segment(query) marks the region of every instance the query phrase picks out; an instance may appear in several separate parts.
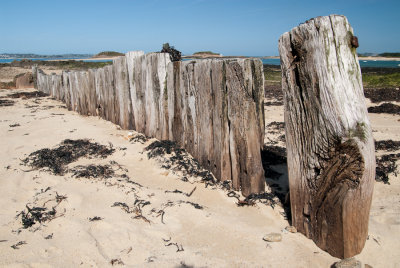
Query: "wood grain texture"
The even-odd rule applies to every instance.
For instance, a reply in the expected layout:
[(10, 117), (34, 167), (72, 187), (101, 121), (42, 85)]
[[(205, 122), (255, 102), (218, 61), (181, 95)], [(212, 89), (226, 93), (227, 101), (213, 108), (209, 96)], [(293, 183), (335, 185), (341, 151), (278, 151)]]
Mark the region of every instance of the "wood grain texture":
[(221, 60), (212, 59), (178, 62), (174, 62), (168, 65), (167, 85), (168, 93), (169, 138), (188, 150), (194, 157), (198, 159), (201, 165), (212, 172), (220, 180), (232, 180), (234, 189), (241, 190), (245, 196), (255, 193), (263, 192), (265, 188), (264, 173), (261, 163), (260, 151), (263, 145), (264, 129), (263, 98), (262, 99), (264, 81), (261, 61), (249, 59)]
[(344, 16), (334, 15), (312, 19), (282, 35), (279, 40), (282, 74), (282, 85), (284, 94), (286, 135), (288, 160), (290, 197), (293, 226), (312, 240), (321, 248), (336, 257), (343, 258), (351, 257), (361, 252), (368, 234), (368, 224), (375, 172), (374, 144), (363, 92), (360, 69), (355, 48), (352, 44), (353, 30)]

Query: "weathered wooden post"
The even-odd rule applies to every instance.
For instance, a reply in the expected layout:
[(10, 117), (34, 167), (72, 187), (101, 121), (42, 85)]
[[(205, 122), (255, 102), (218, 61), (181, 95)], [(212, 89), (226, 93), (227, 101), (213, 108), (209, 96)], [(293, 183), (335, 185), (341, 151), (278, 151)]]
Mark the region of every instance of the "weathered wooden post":
[(347, 258), (360, 253), (364, 246), (368, 232), (368, 224), (375, 172), (374, 144), (363, 92), (360, 69), (356, 52), (358, 42), (345, 16), (332, 15), (312, 19), (282, 35), (279, 41), (282, 75), (282, 86), (284, 95), (290, 195), (292, 218), (293, 225), (301, 232), (313, 240), (322, 249), (336, 257)]

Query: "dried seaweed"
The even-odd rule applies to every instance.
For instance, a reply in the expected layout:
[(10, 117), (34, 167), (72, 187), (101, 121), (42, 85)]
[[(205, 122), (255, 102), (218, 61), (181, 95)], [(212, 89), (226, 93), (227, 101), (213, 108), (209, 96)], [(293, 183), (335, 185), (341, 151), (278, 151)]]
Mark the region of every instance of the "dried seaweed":
[(275, 100), (273, 101), (282, 102), (283, 100), (283, 94), (282, 89), (280, 84), (273, 85), (269, 85), (265, 84), (264, 89), (264, 94), (265, 98)]
[(132, 136), (129, 140), (129, 142), (133, 142), (136, 143), (138, 142), (142, 144), (146, 142), (148, 139), (149, 138), (144, 135), (139, 133), (137, 134), (133, 137)]
[(11, 248), (15, 249), (19, 249), (19, 246), (26, 244), (27, 244), (26, 241), (19, 241), (19, 242), (11, 246)]
[(97, 216), (93, 216), (95, 217), (89, 218), (89, 220), (90, 222), (102, 220), (103, 218)]
[(11, 106), (13, 106), (15, 102), (11, 100), (7, 99), (0, 99), (0, 107)]
[(191, 205), (196, 209), (203, 210), (204, 208), (204, 207), (196, 203), (190, 201), (186, 201), (180, 200), (176, 203), (181, 204), (182, 204), (182, 203)]
[(377, 103), (385, 101), (400, 101), (400, 90), (395, 88), (364, 88), (364, 93), (366, 98), (369, 98), (372, 102)]
[(276, 194), (272, 193), (262, 193), (258, 194), (252, 194), (245, 198), (245, 201), (248, 202), (253, 202), (255, 203), (257, 201), (261, 203), (266, 205), (270, 205), (273, 209), (277, 203), (275, 198)]
[(376, 163), (376, 181), (380, 181), (385, 183), (386, 184), (390, 184), (389, 181), (389, 174), (393, 173), (396, 177), (398, 173), (397, 170), (398, 167), (396, 162), (400, 159), (400, 153), (396, 153), (398, 154), (389, 154), (378, 157), (377, 156)]
[(97, 157), (104, 158), (111, 154), (115, 151), (110, 144), (109, 147), (95, 143), (88, 141), (90, 140), (84, 139), (75, 140), (65, 139), (59, 146), (54, 149), (49, 149), (47, 148), (36, 151), (32, 153), (26, 158), (22, 160), (23, 163), (36, 169), (41, 168), (48, 168), (53, 174), (58, 175), (63, 175), (66, 170), (65, 166), (73, 162), (82, 157)]
[(53, 233), (49, 235), (44, 238), (44, 239), (48, 240), (53, 238)]
[(177, 247), (177, 251), (175, 252), (180, 252), (185, 250), (183, 249), (182, 245), (178, 245), (177, 243), (171, 242), (172, 239), (170, 238), (168, 239), (161, 239), (166, 243), (165, 246), (168, 247), (173, 245)]
[(384, 103), (378, 106), (369, 107), (368, 110), (369, 113), (383, 113), (400, 115), (400, 106), (390, 103)]
[(119, 258), (120, 259), (112, 259), (110, 262), (110, 263), (112, 266), (117, 265), (124, 265), (123, 261)]
[(236, 192), (235, 191), (231, 191), (226, 195), (229, 197), (235, 198), (238, 200), (236, 204), (240, 207), (245, 206), (254, 206), (257, 202), (262, 203), (262, 204), (271, 206), (273, 208), (277, 203), (275, 198), (276, 194), (272, 193), (251, 194), (243, 200), (240, 199), (240, 195)]
[(393, 151), (395, 151), (400, 150), (400, 141), (386, 140), (383, 140), (379, 141), (375, 141), (375, 150)]
[(70, 170), (71, 171), (73, 172), (73, 177), (80, 178), (84, 177), (85, 178), (110, 178), (115, 175), (115, 173), (113, 169), (110, 165), (96, 165), (90, 164), (92, 165), (83, 166), (81, 165), (77, 166)]
[(125, 211), (127, 213), (132, 213), (131, 209), (130, 208), (126, 203), (122, 202), (114, 202), (114, 204), (110, 207), (121, 207), (121, 209)]
[[(193, 158), (187, 153), (185, 149), (180, 148), (175, 142), (167, 140), (160, 141), (155, 141), (144, 149), (149, 152), (147, 154), (148, 158), (164, 157), (163, 162), (165, 163), (161, 166), (164, 168), (182, 172), (184, 176), (189, 176), (200, 177), (202, 181), (206, 183), (206, 186), (216, 184), (216, 180), (210, 171), (206, 170), (202, 168), (197, 160)], [(166, 155), (172, 155), (168, 158), (165, 158)]]
[(266, 126), (266, 128), (268, 131), (268, 133), (276, 134), (281, 132), (284, 131), (285, 125), (285, 123), (284, 122), (280, 122), (274, 121), (270, 123)]
[(9, 125), (9, 127), (17, 127), (21, 125), (18, 123), (13, 124)]
[(176, 189), (174, 191), (170, 191), (166, 190), (165, 193), (176, 193), (186, 195), (188, 197), (189, 197), (193, 194), (197, 187), (194, 187), (191, 192), (187, 193), (181, 191)]
[(143, 200), (139, 199), (136, 199), (134, 203), (134, 207), (129, 207), (126, 203), (120, 202), (114, 202), (114, 204), (110, 207), (119, 207), (127, 213), (129, 214), (131, 213), (135, 213), (136, 215), (131, 218), (135, 219), (141, 219), (150, 224), (152, 222), (142, 215), (142, 208), (145, 206), (150, 204), (150, 202), (148, 201)]
[(14, 98), (20, 98), (27, 99), (43, 97), (47, 97), (48, 95), (46, 93), (39, 91), (34, 91), (30, 92), (19, 92), (7, 95), (7, 97)]
[(54, 207), (50, 210), (44, 207), (33, 207), (31, 208), (27, 205), (26, 204), (27, 212), (23, 211), (20, 213), (22, 222), (23, 228), (26, 229), (32, 226), (37, 222), (41, 223), (43, 222), (50, 221), (55, 218), (56, 212), (55, 207)]

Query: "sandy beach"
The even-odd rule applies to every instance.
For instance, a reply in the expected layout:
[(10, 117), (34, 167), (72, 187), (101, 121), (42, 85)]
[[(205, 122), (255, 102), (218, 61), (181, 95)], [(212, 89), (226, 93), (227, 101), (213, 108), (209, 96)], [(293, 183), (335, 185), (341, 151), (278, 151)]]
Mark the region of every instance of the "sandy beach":
[(400, 58), (392, 57), (358, 57), (360, 61), (361, 60), (378, 61), (400, 61)]
[[(101, 267), (115, 265), (141, 267), (328, 267), (338, 260), (320, 249), (310, 240), (299, 233), (292, 233), (285, 230), (289, 223), (278, 198), (267, 204), (257, 203), (253, 206), (237, 206), (238, 200), (229, 191), (218, 186), (207, 185), (194, 176), (186, 179), (182, 174), (162, 167), (163, 158), (148, 159), (145, 149), (154, 139), (139, 142), (129, 141), (129, 137), (136, 137), (138, 133), (121, 130), (118, 126), (97, 117), (84, 117), (66, 109), (63, 104), (48, 97), (36, 98), (6, 98), (16, 102), (11, 106), (0, 106), (0, 144), (3, 149), (0, 154), (0, 266), (15, 267)], [(356, 258), (373, 267), (399, 267), (400, 211), (400, 184), (398, 176), (390, 175), (390, 185), (376, 181), (369, 225), (369, 236), (364, 249)], [(32, 169), (21, 161), (35, 151), (45, 148), (56, 148), (66, 139), (86, 139), (114, 149), (113, 153), (105, 158), (93, 157), (81, 157), (67, 166), (67, 171), (82, 165), (99, 164), (111, 166), (115, 173), (111, 178), (77, 178), (72, 171), (68, 171), (63, 176), (55, 175), (45, 169)], [(374, 137), (378, 140), (389, 139), (400, 140), (399, 115), (371, 114)], [(266, 145), (284, 133), (282, 129), (275, 132), (269, 130), (271, 122), (283, 122), (283, 106), (266, 106)], [(49, 213), (48, 219), (24, 228), (23, 214), (36, 207), (41, 207)], [(270, 233), (279, 233), (283, 237), (281, 242), (265, 242), (262, 237)], [(283, 190), (287, 185), (287, 175), (283, 175), (276, 182)], [(19, 91), (13, 90), (0, 90), (0, 98)], [(273, 167), (286, 174), (285, 165)]]

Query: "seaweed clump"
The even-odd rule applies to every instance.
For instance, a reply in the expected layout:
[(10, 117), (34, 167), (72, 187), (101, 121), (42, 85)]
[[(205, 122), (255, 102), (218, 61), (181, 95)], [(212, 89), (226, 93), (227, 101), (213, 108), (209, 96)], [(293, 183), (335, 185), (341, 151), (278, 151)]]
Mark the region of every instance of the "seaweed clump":
[(395, 88), (365, 88), (364, 91), (365, 97), (370, 99), (372, 102), (377, 103), (384, 101), (400, 101), (400, 90)]
[(73, 172), (73, 177), (80, 178), (84, 177), (85, 178), (111, 178), (115, 173), (113, 169), (110, 165), (96, 165), (90, 164), (92, 165), (83, 166), (79, 165), (70, 170)]
[(82, 139), (74, 140), (66, 139), (57, 147), (53, 149), (46, 148), (36, 151), (32, 153), (26, 158), (22, 160), (23, 163), (32, 167), (36, 169), (41, 168), (48, 168), (53, 174), (58, 175), (63, 175), (66, 170), (65, 166), (75, 161), (79, 158), (84, 157), (97, 157), (104, 158), (111, 154), (115, 151), (110, 144), (110, 146), (101, 145), (97, 143), (93, 143), (86, 139)]
[(174, 48), (174, 46), (170, 46), (169, 43), (164, 43), (162, 48), (161, 53), (169, 53), (171, 61), (181, 61), (181, 52)]
[[(55, 194), (55, 198), (47, 199), (42, 206), (35, 205), (31, 207), (28, 206), (28, 204), (25, 205), (26, 211), (24, 210), (17, 214), (16, 218), (21, 217), (22, 228), (26, 229), (38, 223), (50, 222), (52, 220), (56, 218), (65, 215), (63, 214), (57, 213), (56, 209), (61, 202), (67, 199), (67, 196), (63, 195), (59, 195), (56, 191)], [(39, 193), (40, 194), (44, 194), (51, 188), (47, 188), (46, 190)], [(56, 205), (50, 205), (49, 202), (54, 202)], [(35, 198), (35, 203), (39, 202)], [(48, 195), (51, 196), (52, 194)]]
[(39, 91), (32, 91), (30, 92), (19, 92), (7, 95), (7, 97), (14, 98), (30, 99), (33, 98), (47, 97), (48, 95), (46, 93)]
[(400, 153), (396, 153), (398, 154), (390, 154), (384, 155), (380, 157), (377, 157), (376, 162), (376, 181), (380, 181), (386, 184), (390, 184), (389, 181), (389, 177), (388, 175), (392, 173), (396, 176), (397, 176), (397, 167), (398, 167), (396, 163), (400, 158)]
[(390, 103), (384, 103), (378, 106), (369, 107), (368, 110), (369, 113), (383, 113), (400, 115), (400, 106)]
[(26, 229), (32, 226), (37, 222), (41, 223), (44, 222), (54, 219), (55, 215), (56, 215), (56, 211), (54, 207), (50, 210), (44, 207), (35, 207), (29, 208), (26, 204), (27, 212), (23, 211), (20, 213), (21, 217), (23, 228)]
[[(175, 171), (181, 171), (184, 176), (188, 176), (201, 177), (204, 183), (212, 185), (216, 183), (215, 179), (211, 172), (202, 168), (197, 160), (193, 158), (187, 153), (185, 149), (180, 148), (175, 142), (167, 140), (163, 140), (161, 141), (156, 141), (147, 146), (145, 150), (149, 152), (147, 154), (148, 158), (164, 157), (162, 167), (167, 169), (171, 169)], [(163, 156), (168, 155), (172, 155), (168, 158)]]
[(375, 149), (378, 150), (392, 151), (396, 151), (400, 149), (400, 141), (386, 140), (382, 140), (380, 141), (375, 141)]
[(13, 106), (15, 102), (11, 100), (7, 99), (0, 99), (0, 107), (11, 106)]

